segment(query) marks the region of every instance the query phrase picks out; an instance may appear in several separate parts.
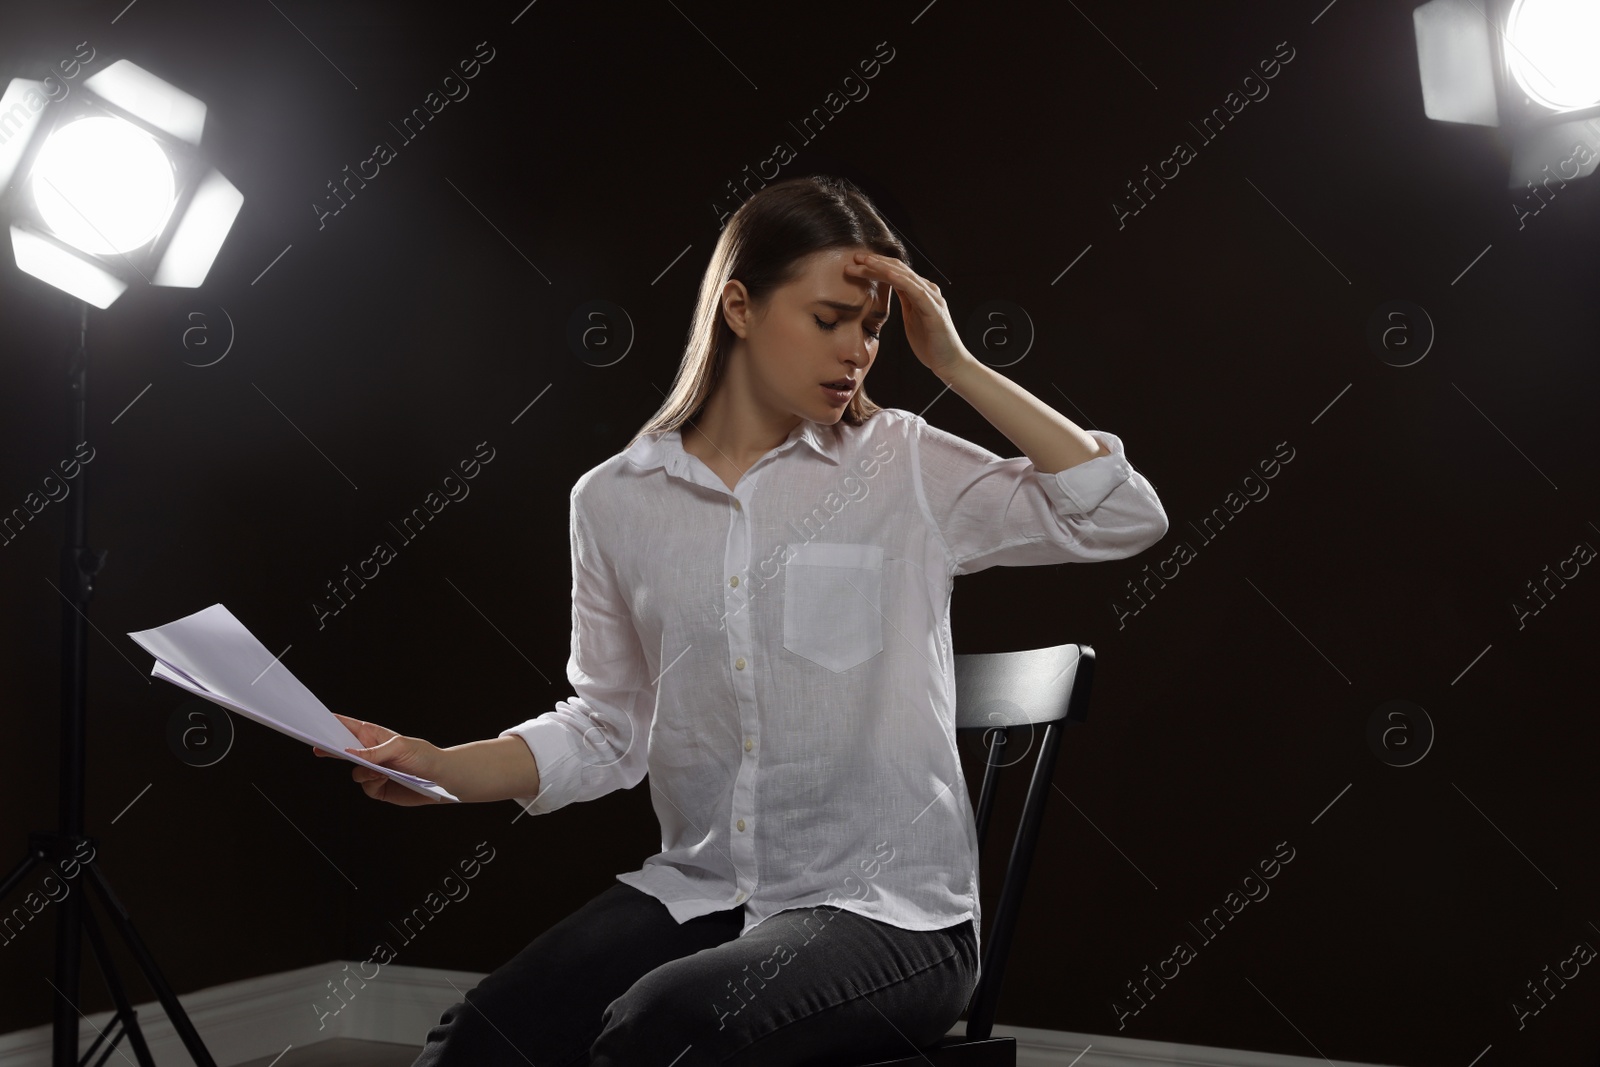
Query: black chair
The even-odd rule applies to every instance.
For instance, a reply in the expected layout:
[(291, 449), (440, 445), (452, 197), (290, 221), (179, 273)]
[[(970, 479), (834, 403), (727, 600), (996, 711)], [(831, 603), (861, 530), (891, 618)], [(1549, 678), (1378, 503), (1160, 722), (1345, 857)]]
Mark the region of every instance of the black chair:
[(1091, 645), (1065, 644), (1015, 652), (955, 655), (957, 734), (981, 733), (985, 736), (986, 762), (976, 813), (978, 847), (983, 851), (1000, 770), (1007, 765), (1006, 751), (1020, 744), (1019, 759), (1037, 742), (1037, 754), (1020, 821), (1001, 887), (1000, 900), (984, 936), (979, 979), (969, 1003), (965, 1037), (948, 1036), (905, 1057), (866, 1064), (838, 1064), (847, 1067), (1016, 1067), (1016, 1038), (990, 1036), (1005, 966), (1035, 848), (1065, 722), (1085, 722), (1095, 659)]

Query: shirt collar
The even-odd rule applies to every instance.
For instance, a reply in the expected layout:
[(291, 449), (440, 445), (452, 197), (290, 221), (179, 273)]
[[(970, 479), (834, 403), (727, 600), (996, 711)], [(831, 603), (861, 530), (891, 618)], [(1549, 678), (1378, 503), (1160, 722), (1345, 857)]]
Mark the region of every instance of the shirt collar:
[[(659, 434), (642, 436), (624, 452), (625, 457), (642, 471), (664, 466), (670, 472), (684, 478), (691, 456), (683, 449), (681, 428)], [(839, 434), (830, 427), (803, 419), (776, 452), (780, 454), (794, 447), (796, 442), (802, 442), (830, 463), (836, 465), (841, 462)]]

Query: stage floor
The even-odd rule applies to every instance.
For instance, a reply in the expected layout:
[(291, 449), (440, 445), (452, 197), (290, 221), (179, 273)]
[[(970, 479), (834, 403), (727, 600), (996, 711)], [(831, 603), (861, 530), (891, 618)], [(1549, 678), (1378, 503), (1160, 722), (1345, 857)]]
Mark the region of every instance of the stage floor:
[(422, 1047), (342, 1038), (334, 1038), (306, 1046), (292, 1048), (285, 1054), (251, 1060), (231, 1067), (411, 1067)]

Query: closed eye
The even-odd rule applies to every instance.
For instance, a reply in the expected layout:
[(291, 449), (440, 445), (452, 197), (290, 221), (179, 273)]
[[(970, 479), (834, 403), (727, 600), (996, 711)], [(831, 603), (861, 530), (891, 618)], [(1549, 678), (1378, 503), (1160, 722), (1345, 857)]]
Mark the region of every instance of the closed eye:
[[(839, 322), (826, 322), (814, 314), (814, 318), (819, 326), (824, 329), (830, 331), (834, 330), (837, 326)], [(875, 339), (881, 338), (881, 328), (878, 332), (870, 329), (865, 329), (865, 332), (871, 337)]]

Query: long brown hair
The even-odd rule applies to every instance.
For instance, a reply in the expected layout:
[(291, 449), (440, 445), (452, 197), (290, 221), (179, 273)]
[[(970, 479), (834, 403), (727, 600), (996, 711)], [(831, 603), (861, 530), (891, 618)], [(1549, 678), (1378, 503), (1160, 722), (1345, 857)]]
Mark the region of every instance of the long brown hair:
[[(641, 436), (667, 433), (697, 419), (723, 377), (729, 352), (737, 338), (722, 313), (722, 293), (731, 278), (742, 282), (755, 306), (764, 303), (774, 290), (800, 277), (802, 258), (826, 249), (864, 246), (881, 255), (910, 262), (904, 245), (885, 223), (868, 197), (847, 179), (818, 175), (788, 179), (765, 187), (742, 204), (725, 225), (702, 278), (695, 313), (674, 384), (662, 405), (629, 442), (630, 448)], [(853, 395), (840, 421), (858, 426), (882, 408), (866, 396), (864, 384)]]

